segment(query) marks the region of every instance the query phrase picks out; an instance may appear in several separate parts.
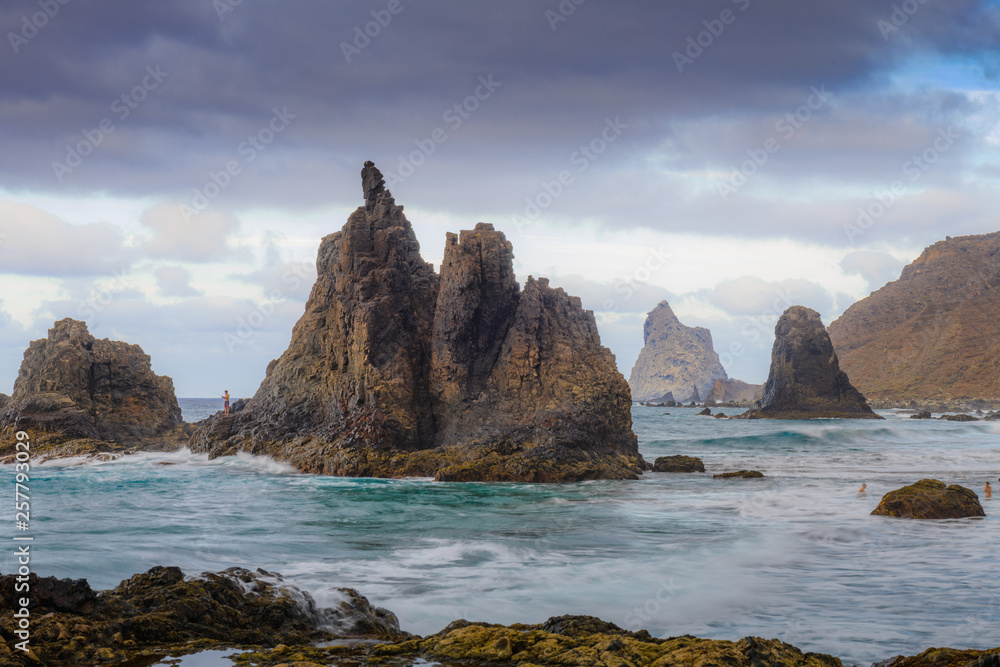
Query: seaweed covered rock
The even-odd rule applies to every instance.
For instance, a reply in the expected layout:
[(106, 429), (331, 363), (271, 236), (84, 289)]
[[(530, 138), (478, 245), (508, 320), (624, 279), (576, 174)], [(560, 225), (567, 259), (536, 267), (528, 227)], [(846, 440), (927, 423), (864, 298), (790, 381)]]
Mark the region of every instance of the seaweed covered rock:
[(900, 518), (925, 519), (943, 519), (973, 517), (984, 517), (985, 513), (977, 495), (971, 489), (958, 485), (948, 485), (938, 480), (925, 479), (885, 494), (876, 508), (870, 514)]
[(337, 475), (394, 477), (418, 475), (456, 481), (568, 481), (599, 478), (634, 478), (644, 467), (631, 426), (631, 395), (610, 351), (601, 345), (593, 313), (582, 309), (580, 299), (531, 276), (521, 290), (513, 272), (513, 249), (503, 234), (485, 222), (447, 238), (440, 277), (421, 257), (414, 231), (371, 161), (361, 170), (365, 204), (354, 212), (342, 230), (322, 239), (317, 262), (317, 281), (286, 352), (268, 366), (267, 377), (240, 413), (213, 416), (201, 423), (192, 440), (192, 449), (218, 456), (244, 451), (288, 461), (303, 471)]
[(12, 395), (0, 406), (0, 428), (5, 431), (24, 430), (33, 435), (33, 451), (39, 454), (58, 449), (62, 455), (122, 450), (132, 447), (152, 449), (173, 449), (185, 443), (187, 436), (171, 378), (157, 375), (152, 371), (150, 357), (137, 345), (93, 337), (84, 322), (66, 318), (55, 323), (45, 339), (32, 341), (25, 353)]
[(868, 405), (863, 395), (852, 386), (846, 374), (840, 370), (838, 359), (818, 312), (802, 306), (792, 306), (783, 313), (776, 324), (770, 371), (761, 398), (743, 417), (752, 419), (761, 418), (788, 419), (839, 418), (881, 419)]
[[(32, 657), (17, 653), (0, 654), (0, 664), (82, 665), (130, 660), (141, 650), (159, 647), (176, 647), (198, 641), (203, 649), (218, 641), (222, 646), (300, 644), (340, 637), (359, 637), (383, 640), (405, 638), (393, 613), (373, 606), (354, 589), (338, 589), (344, 598), (336, 608), (319, 608), (308, 594), (284, 582), (280, 574), (236, 568), (192, 578), (184, 576), (178, 567), (155, 567), (145, 573), (135, 575), (112, 590), (94, 594), (85, 580), (42, 578), (29, 574)], [(0, 575), (0, 628), (5, 636), (12, 638), (18, 597), (6, 593), (14, 586), (16, 575)]]
[(682, 455), (673, 455), (656, 458), (652, 469), (655, 472), (684, 473), (695, 472), (705, 472), (705, 467), (703, 462), (700, 458)]
[(753, 470), (742, 470), (737, 471), (714, 474), (713, 478), (729, 479), (730, 478), (744, 478), (748, 479), (763, 478), (764, 474), (759, 471)]

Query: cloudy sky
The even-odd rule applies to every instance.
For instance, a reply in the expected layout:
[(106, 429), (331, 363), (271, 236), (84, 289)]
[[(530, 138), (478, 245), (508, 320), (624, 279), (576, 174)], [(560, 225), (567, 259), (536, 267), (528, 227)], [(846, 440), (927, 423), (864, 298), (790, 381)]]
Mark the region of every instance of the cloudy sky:
[(95, 335), (140, 344), (183, 396), (254, 393), (268, 361), (283, 352), (314, 278), (315, 253), (321, 237), (338, 229), (361, 200), (359, 173), (365, 159), (376, 161), (415, 228), (426, 260), (440, 263), (446, 233), (491, 221), (513, 241), (519, 278), (545, 275), (595, 310), (603, 340), (627, 376), (639, 351), (645, 312), (667, 298), (685, 324), (709, 326), (730, 376), (755, 382), (766, 379), (775, 313), (794, 303), (814, 307), (828, 324), (852, 303), (887, 282), (929, 243), (951, 236), (999, 230), (1000, 4), (970, 0), (795, 2), (791, 0), (508, 0), (500, 2), (260, 0), (6, 0), (0, 8), (0, 297), (0, 391), (10, 393), (25, 346), (63, 316), (85, 319)]

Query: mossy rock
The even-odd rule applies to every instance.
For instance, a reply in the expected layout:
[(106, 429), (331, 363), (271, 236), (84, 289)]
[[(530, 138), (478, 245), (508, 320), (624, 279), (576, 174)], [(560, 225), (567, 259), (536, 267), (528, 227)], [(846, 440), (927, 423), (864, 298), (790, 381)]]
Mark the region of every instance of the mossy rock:
[(721, 473), (713, 475), (713, 478), (746, 478), (750, 479), (757, 478), (762, 478), (765, 476), (762, 472), (754, 470), (740, 470), (740, 471)]
[(682, 473), (699, 472), (705, 472), (705, 467), (703, 461), (699, 458), (690, 456), (678, 455), (659, 457), (655, 460), (652, 470), (656, 472)]
[(917, 519), (948, 519), (986, 516), (978, 497), (971, 489), (958, 485), (947, 485), (943, 482), (931, 479), (926, 479), (890, 492), (884, 495), (876, 509), (871, 512), (872, 515)]

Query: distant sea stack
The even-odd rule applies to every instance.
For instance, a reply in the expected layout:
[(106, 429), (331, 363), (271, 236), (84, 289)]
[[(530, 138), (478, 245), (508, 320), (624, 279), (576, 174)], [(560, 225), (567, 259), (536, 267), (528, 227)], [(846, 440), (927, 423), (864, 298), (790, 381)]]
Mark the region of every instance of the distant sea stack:
[(713, 385), (705, 400), (714, 402), (753, 403), (761, 398), (764, 385), (756, 384), (751, 384), (735, 379), (725, 379), (719, 378)]
[(769, 377), (764, 384), (762, 398), (743, 417), (748, 418), (804, 419), (821, 418), (846, 418), (881, 419), (868, 405), (863, 395), (853, 387), (846, 373), (840, 370), (838, 359), (818, 312), (802, 306), (792, 306), (785, 311), (776, 324)]
[(709, 394), (716, 380), (728, 378), (714, 349), (710, 331), (702, 327), (687, 327), (680, 322), (666, 301), (661, 301), (647, 316), (644, 326), (644, 345), (630, 374), (629, 383), (634, 401), (652, 401), (670, 392), (678, 402), (700, 401)]
[(117, 445), (159, 448), (175, 448), (187, 440), (181, 428), (182, 418), (171, 378), (157, 375), (152, 371), (150, 357), (137, 345), (93, 337), (84, 322), (67, 318), (56, 322), (46, 338), (31, 342), (25, 354), (13, 392), (0, 409), (0, 428), (7, 430), (19, 429), (42, 434), (43, 443), (58, 444), (74, 441), (90, 441), (90, 446), (69, 453), (90, 453), (109, 449), (94, 443), (113, 443)]
[(963, 399), (1000, 400), (1000, 243), (1000, 231), (992, 234), (958, 237), (933, 244), (902, 271), (901, 277), (854, 304), (828, 328), (845, 372), (868, 398), (894, 402)]
[(441, 276), (422, 260), (412, 227), (385, 186), (381, 173), (368, 161), (361, 172), (365, 204), (352, 214), (343, 229), (322, 239), (317, 261), (318, 278), (284, 355), (268, 365), (267, 376), (254, 396), (238, 414), (214, 416), (202, 423), (192, 439), (192, 448), (216, 456), (243, 451), (274, 456), (308, 472), (352, 476), (433, 476), (440, 480), (556, 481), (635, 477), (644, 467), (631, 426), (631, 395), (610, 351), (601, 346), (593, 312), (583, 310), (579, 299), (530, 276), (522, 290), (513, 274), (513, 246), (492, 225), (480, 223), (473, 229), (447, 235)]

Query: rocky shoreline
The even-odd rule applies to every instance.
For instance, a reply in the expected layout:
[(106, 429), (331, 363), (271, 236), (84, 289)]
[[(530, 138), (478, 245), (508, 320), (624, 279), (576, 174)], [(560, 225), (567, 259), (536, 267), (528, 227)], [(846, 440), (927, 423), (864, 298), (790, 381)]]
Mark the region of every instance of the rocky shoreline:
[[(107, 665), (149, 667), (167, 658), (209, 651), (232, 657), (236, 665), (306, 667), (333, 665), (415, 665), (431, 660), (447, 665), (553, 665), (598, 666), (731, 665), (735, 667), (842, 667), (840, 658), (804, 651), (778, 640), (748, 637), (735, 641), (703, 639), (688, 635), (666, 638), (653, 637), (646, 630), (630, 631), (592, 616), (558, 616), (538, 624), (503, 625), (456, 620), (436, 634), (423, 637), (404, 632), (393, 612), (375, 606), (353, 588), (338, 588), (342, 598), (334, 608), (320, 608), (309, 594), (286, 582), (280, 574), (239, 568), (187, 577), (179, 568), (159, 566), (125, 580), (112, 590), (93, 592), (87, 581), (30, 575), (32, 630), (28, 653), (15, 649), (15, 575), (0, 575), (0, 631), (7, 643), (0, 645), (0, 667)], [(916, 656), (891, 658), (878, 664), (883, 667), (992, 667), (1000, 662), (1000, 648), (985, 651), (935, 648)]]

